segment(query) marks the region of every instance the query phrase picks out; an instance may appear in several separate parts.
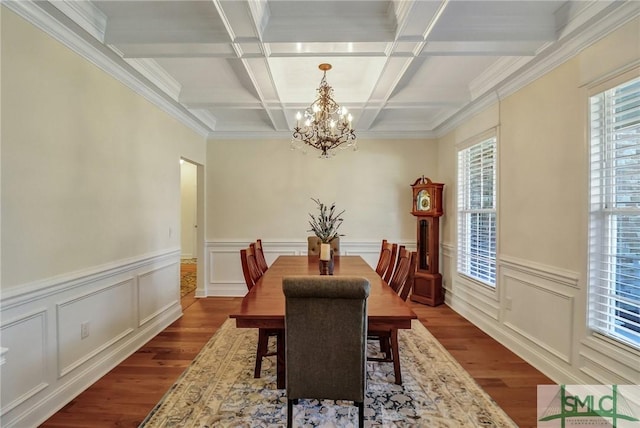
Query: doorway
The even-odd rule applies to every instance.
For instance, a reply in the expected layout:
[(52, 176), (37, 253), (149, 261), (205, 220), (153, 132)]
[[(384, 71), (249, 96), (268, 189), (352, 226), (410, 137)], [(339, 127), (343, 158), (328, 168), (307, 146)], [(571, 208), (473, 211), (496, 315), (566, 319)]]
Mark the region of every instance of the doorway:
[(195, 292), (197, 287), (198, 251), (198, 165), (181, 158), (180, 163), (181, 213), (181, 240), (180, 245), (181, 249), (180, 288), (180, 294), (184, 304), (185, 299), (191, 300), (195, 296)]

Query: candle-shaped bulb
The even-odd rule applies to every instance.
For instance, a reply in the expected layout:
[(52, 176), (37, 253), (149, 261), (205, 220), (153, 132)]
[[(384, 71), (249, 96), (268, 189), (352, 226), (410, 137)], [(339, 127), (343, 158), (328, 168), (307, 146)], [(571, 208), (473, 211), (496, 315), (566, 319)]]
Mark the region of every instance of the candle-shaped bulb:
[(296, 115), (296, 120), (299, 121), (301, 120), (302, 116), (299, 110)]

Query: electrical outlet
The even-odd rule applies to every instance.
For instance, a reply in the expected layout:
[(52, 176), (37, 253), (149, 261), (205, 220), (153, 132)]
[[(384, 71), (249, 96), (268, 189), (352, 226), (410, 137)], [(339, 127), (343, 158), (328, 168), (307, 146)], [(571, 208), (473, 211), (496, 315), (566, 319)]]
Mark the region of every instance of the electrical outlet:
[(81, 339), (84, 339), (88, 337), (90, 333), (90, 322), (88, 321), (84, 321), (86, 322), (81, 323)]
[(507, 297), (505, 303), (506, 303), (505, 307), (507, 310), (511, 310), (512, 308), (512, 299), (511, 297)]

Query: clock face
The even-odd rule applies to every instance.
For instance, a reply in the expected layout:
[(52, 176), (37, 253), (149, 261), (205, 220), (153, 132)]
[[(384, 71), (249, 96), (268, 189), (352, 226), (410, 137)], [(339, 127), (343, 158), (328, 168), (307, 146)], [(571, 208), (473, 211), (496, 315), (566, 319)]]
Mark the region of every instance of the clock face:
[(421, 190), (418, 194), (417, 197), (416, 206), (418, 210), (423, 211), (427, 211), (431, 209), (431, 198), (429, 193), (425, 190)]

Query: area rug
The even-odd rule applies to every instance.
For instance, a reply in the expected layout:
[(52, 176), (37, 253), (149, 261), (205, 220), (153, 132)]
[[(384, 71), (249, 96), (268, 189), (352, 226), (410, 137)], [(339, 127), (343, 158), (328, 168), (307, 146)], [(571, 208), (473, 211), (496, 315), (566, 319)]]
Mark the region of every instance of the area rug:
[(197, 283), (196, 279), (197, 265), (197, 259), (185, 259), (181, 260), (180, 279), (180, 284), (181, 298), (188, 294), (192, 292), (196, 289)]
[[(141, 424), (140, 428), (178, 427), (286, 427), (286, 390), (276, 388), (275, 363), (274, 357), (264, 359), (261, 379), (253, 379), (257, 335), (257, 329), (237, 329), (233, 320), (226, 320), (190, 365)], [(403, 380), (403, 386), (395, 385), (392, 363), (367, 362), (367, 394), (365, 404), (365, 427), (517, 427), (512, 421), (428, 331), (419, 321), (413, 320), (411, 330), (401, 330), (399, 337)], [(294, 408), (294, 427), (357, 427), (357, 408), (350, 402), (323, 400), (301, 400)], [(377, 343), (372, 341), (369, 346), (370, 352), (375, 352)]]

